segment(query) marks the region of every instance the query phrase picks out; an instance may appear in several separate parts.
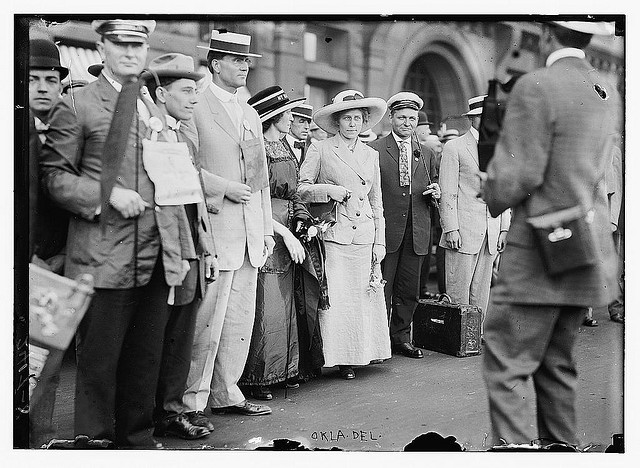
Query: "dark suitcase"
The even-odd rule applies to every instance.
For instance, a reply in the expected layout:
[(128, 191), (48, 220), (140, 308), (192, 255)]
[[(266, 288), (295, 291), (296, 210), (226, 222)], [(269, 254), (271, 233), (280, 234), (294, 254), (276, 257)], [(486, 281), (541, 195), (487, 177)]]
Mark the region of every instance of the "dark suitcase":
[(480, 337), (482, 318), (482, 313), (477, 306), (452, 303), (450, 299), (445, 293), (434, 298), (420, 299), (413, 317), (413, 341), (415, 346), (434, 351), (459, 357), (475, 356), (481, 354)]

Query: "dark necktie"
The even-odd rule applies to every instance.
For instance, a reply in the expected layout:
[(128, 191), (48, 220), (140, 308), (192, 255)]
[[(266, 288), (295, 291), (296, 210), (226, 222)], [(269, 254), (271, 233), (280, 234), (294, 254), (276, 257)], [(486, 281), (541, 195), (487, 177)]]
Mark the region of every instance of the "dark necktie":
[(407, 145), (406, 142), (401, 142), (400, 145), (399, 175), (400, 177), (400, 186), (410, 186), (409, 165)]
[(136, 104), (141, 82), (135, 81), (124, 84), (117, 100), (113, 118), (105, 142), (102, 157), (101, 184), (101, 192), (102, 210), (101, 220), (103, 228), (107, 225), (104, 221), (107, 216), (109, 208), (108, 202), (125, 154), (134, 113), (136, 112)]
[(305, 142), (301, 141), (295, 141), (294, 144), (294, 149), (299, 149), (303, 150), (305, 147)]

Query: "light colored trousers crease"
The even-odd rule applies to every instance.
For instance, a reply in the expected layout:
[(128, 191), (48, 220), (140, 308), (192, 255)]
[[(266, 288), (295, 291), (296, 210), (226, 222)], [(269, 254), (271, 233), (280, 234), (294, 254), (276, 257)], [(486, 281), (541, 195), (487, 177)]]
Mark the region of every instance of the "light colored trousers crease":
[(245, 252), (244, 264), (236, 271), (221, 271), (218, 279), (208, 287), (204, 298), (197, 314), (193, 353), (183, 401), (186, 412), (205, 410), (210, 398), (212, 407), (224, 407), (240, 403), (246, 399), (237, 384), (242, 374), (248, 355), (255, 315), (256, 290), (257, 286), (257, 269), (250, 264), (248, 257)]

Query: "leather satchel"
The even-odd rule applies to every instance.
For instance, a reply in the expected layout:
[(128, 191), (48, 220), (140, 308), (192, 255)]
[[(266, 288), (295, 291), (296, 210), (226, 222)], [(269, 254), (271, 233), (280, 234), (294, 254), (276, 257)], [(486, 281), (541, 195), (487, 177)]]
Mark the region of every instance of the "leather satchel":
[(549, 275), (556, 276), (568, 272), (594, 265), (597, 261), (597, 252), (595, 242), (595, 233), (593, 227), (594, 212), (579, 205), (542, 215), (527, 218), (527, 223), (533, 228), (540, 250), (545, 269)]

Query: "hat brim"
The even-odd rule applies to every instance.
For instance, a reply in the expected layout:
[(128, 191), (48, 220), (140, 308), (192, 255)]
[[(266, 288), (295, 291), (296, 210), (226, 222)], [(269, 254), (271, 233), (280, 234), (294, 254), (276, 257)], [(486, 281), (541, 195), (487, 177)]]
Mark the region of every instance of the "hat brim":
[(466, 113), (462, 114), (464, 116), (472, 116), (481, 115), (483, 110), (483, 109), (481, 106), (480, 108), (476, 108), (471, 110)]
[(339, 128), (333, 120), (332, 115), (336, 113), (348, 110), (366, 108), (369, 112), (369, 121), (361, 128), (360, 133), (363, 133), (377, 125), (387, 112), (387, 103), (383, 99), (374, 97), (346, 101), (330, 104), (318, 110), (313, 116), (313, 121), (321, 128), (327, 132), (333, 134), (338, 134)]
[(45, 65), (41, 66), (32, 66), (28, 67), (31, 69), (38, 70), (54, 70), (59, 72), (61, 81), (67, 77), (69, 73), (69, 69), (65, 67), (59, 66), (48, 66)]
[(553, 24), (569, 29), (587, 34), (598, 35), (613, 35), (615, 32), (615, 27), (613, 23), (607, 22), (572, 21), (552, 21)]
[[(200, 79), (204, 78), (205, 75), (201, 73), (189, 71), (173, 70), (155, 70), (155, 74), (159, 77), (165, 77), (190, 79), (195, 81), (199, 81)], [(148, 81), (149, 79), (153, 79), (154, 73), (148, 70), (144, 70), (139, 77), (143, 80)]]
[(243, 53), (239, 52), (220, 49), (213, 48), (205, 46), (195, 46), (198, 48), (222, 53), (232, 55), (255, 57), (259, 58), (263, 56), (262, 55), (253, 53)]
[(299, 98), (289, 101), (288, 103), (276, 109), (270, 111), (260, 117), (261, 122), (265, 122), (267, 120), (275, 116), (283, 113), (291, 109), (297, 105), (301, 102), (306, 100), (306, 98)]

